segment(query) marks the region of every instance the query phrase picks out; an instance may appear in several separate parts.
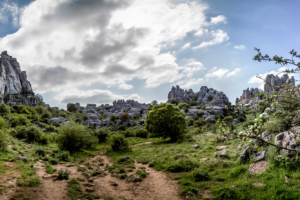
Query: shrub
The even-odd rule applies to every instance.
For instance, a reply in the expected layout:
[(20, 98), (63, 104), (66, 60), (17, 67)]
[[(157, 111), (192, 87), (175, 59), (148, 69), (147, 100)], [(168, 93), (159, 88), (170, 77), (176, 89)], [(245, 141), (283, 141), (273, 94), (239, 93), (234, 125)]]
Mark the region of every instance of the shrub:
[(59, 171), (57, 179), (60, 180), (68, 180), (69, 178), (69, 173), (66, 171), (60, 170), (62, 171)]
[(137, 174), (142, 178), (146, 178), (147, 177), (147, 173), (145, 169), (140, 169), (138, 170), (137, 170), (136, 174)]
[(49, 163), (47, 163), (46, 166), (46, 173), (51, 174), (53, 174), (56, 170), (52, 168), (51, 164)]
[(35, 152), (37, 155), (41, 156), (45, 156), (46, 154), (46, 152), (44, 148), (40, 147), (38, 147)]
[(226, 116), (228, 117), (224, 117), (225, 124), (226, 123), (231, 123), (233, 121), (233, 117), (231, 116)]
[(67, 151), (62, 151), (58, 152), (55, 156), (58, 160), (59, 158), (59, 161), (63, 161), (67, 162), (70, 161), (69, 154), (69, 152)]
[(128, 137), (134, 137), (135, 136), (135, 132), (133, 130), (127, 129), (121, 133), (127, 138)]
[(6, 104), (2, 103), (0, 107), (0, 115), (3, 116), (10, 114), (10, 110), (8, 106)]
[(170, 100), (171, 105), (172, 104), (176, 104), (177, 106), (178, 102), (176, 99), (172, 98)]
[(25, 117), (20, 114), (10, 114), (6, 116), (6, 117), (10, 123), (10, 126), (14, 128), (18, 126), (27, 126), (31, 124), (29, 120)]
[(127, 140), (125, 139), (124, 135), (118, 134), (113, 134), (110, 139), (111, 147), (113, 151), (121, 151), (128, 150), (129, 148), (129, 144)]
[(296, 119), (294, 123), (296, 126), (300, 126), (300, 118)]
[(135, 114), (133, 118), (135, 120), (139, 120), (141, 118), (140, 115), (141, 114)]
[(198, 169), (196, 171), (195, 169), (192, 173), (192, 179), (197, 182), (200, 181), (206, 181), (210, 179), (209, 174), (205, 171)]
[(180, 109), (190, 108), (190, 105), (187, 103), (179, 103), (178, 106)]
[(116, 123), (117, 119), (116, 114), (115, 116), (114, 114), (110, 116), (110, 122), (115, 123)]
[(78, 198), (77, 196), (81, 194), (82, 194), (83, 191), (82, 190), (80, 184), (76, 179), (73, 179), (69, 181), (68, 184), (67, 189), (68, 187), (68, 196), (69, 196), (71, 200), (77, 200)]
[(181, 195), (185, 195), (186, 193), (191, 192), (194, 194), (198, 194), (198, 189), (194, 187), (188, 186), (187, 186), (183, 188), (182, 189), (180, 193)]
[(146, 129), (140, 129), (136, 130), (135, 136), (137, 137), (144, 138), (148, 138), (148, 133)]
[(172, 162), (171, 162), (167, 168), (167, 171), (172, 172), (187, 172), (192, 170), (198, 167), (199, 165), (199, 163), (195, 161), (188, 158), (183, 158), (176, 161)]
[(4, 129), (8, 127), (8, 126), (4, 118), (0, 117), (0, 129)]
[(98, 143), (98, 138), (95, 136), (93, 134), (87, 127), (83, 125), (70, 123), (65, 125), (61, 126), (58, 132), (58, 138), (57, 138), (59, 149), (68, 151), (71, 153), (76, 151), (80, 151), (82, 149), (86, 148), (90, 148), (94, 146)]
[(152, 110), (148, 112), (146, 118), (145, 123), (145, 127), (147, 131), (158, 136), (165, 138), (170, 137), (172, 141), (176, 141), (183, 138), (183, 136), (187, 131), (187, 126), (184, 113), (180, 112), (179, 108), (174, 106), (171, 104), (162, 104), (158, 105), (154, 105)]
[(33, 187), (38, 187), (40, 184), (40, 179), (37, 177), (29, 179), (28, 184), (28, 186)]
[(74, 105), (76, 104), (70, 104), (67, 108), (68, 111), (71, 112), (76, 112), (77, 110), (76, 106)]
[(54, 158), (52, 158), (49, 160), (49, 164), (50, 163), (53, 165), (57, 165), (58, 164), (58, 160)]
[(202, 118), (200, 118), (196, 121), (194, 122), (196, 123), (194, 123), (196, 127), (200, 127), (205, 125), (206, 124), (205, 119), (201, 117)]
[(128, 113), (126, 111), (124, 114), (123, 112), (120, 116), (120, 118), (122, 121), (126, 121), (130, 119), (130, 117)]
[(248, 128), (248, 126), (256, 124), (255, 123), (255, 121), (254, 120), (251, 120), (244, 122), (242, 126), (245, 128)]
[(7, 150), (8, 141), (9, 141), (8, 135), (4, 130), (0, 130), (0, 152), (3, 152)]
[(108, 129), (97, 129), (95, 133), (98, 138), (100, 144), (101, 143), (106, 142), (108, 138), (111, 134), (111, 131)]
[(26, 141), (29, 142), (36, 142), (46, 144), (48, 143), (48, 138), (46, 137), (44, 137), (44, 133), (41, 130), (41, 129), (34, 125), (32, 125), (27, 127), (25, 126), (18, 126), (16, 129), (16, 137), (22, 139), (22, 138), (26, 138)]
[(187, 125), (189, 126), (193, 126), (195, 121), (192, 117), (188, 117), (186, 121), (187, 121)]

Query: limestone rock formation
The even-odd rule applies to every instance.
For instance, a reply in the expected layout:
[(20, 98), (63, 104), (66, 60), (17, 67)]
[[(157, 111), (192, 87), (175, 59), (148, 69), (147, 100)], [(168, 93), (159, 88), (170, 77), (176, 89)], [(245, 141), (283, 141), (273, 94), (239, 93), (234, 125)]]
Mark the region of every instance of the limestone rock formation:
[(205, 104), (207, 104), (210, 106), (216, 106), (225, 107), (226, 103), (230, 102), (229, 101), (227, 96), (222, 92), (217, 91), (213, 89), (208, 89), (208, 87), (207, 86), (203, 86), (201, 87), (199, 92), (194, 93), (192, 89), (186, 90), (181, 89), (178, 85), (175, 88), (174, 85), (168, 95), (168, 101), (166, 102), (170, 103), (171, 99), (175, 99), (180, 103), (187, 101), (193, 102), (191, 101), (196, 100), (197, 103)]
[(40, 100), (34, 93), (32, 89), (31, 83), (27, 80), (27, 76), (25, 71), (21, 71), (20, 65), (17, 61), (17, 59), (13, 58), (7, 54), (7, 50), (1, 53), (0, 64), (0, 103), (16, 105), (22, 104), (27, 105), (37, 105)]
[(236, 99), (236, 105), (241, 104), (245, 104), (249, 103), (252, 99), (253, 95), (254, 97), (255, 95), (260, 93), (263, 92), (263, 91), (257, 88), (251, 88), (250, 91), (248, 87), (246, 90), (243, 90), (243, 93), (241, 97)]
[[(295, 80), (293, 75), (290, 79), (289, 76), (286, 74), (284, 74), (280, 79), (279, 77), (272, 74), (268, 74), (270, 75), (267, 75), (266, 80), (265, 78), (264, 92), (268, 92), (269, 93), (274, 91), (278, 91), (279, 89), (283, 84), (290, 83), (294, 85), (295, 85)], [(273, 87), (271, 86), (272, 84), (273, 86)]]

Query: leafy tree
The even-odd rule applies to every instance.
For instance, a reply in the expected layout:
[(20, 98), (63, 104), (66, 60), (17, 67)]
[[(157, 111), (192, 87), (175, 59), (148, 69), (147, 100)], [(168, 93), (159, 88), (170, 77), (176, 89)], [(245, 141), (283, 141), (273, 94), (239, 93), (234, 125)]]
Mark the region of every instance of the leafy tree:
[(124, 114), (123, 112), (120, 116), (120, 118), (122, 121), (126, 121), (130, 119), (130, 117), (128, 113), (126, 111)]
[(151, 103), (151, 105), (157, 105), (158, 104), (157, 100), (153, 100)]
[(84, 149), (92, 147), (98, 143), (98, 139), (86, 126), (79, 124), (72, 123), (65, 125), (61, 126), (58, 132), (58, 145), (61, 150), (71, 151), (70, 152), (70, 153)]
[(0, 115), (3, 116), (4, 116), (10, 113), (10, 111), (9, 107), (5, 104), (3, 104), (5, 103), (1, 104), (0, 109)]
[(187, 103), (179, 103), (178, 106), (180, 109), (190, 108), (190, 105)]
[(70, 104), (67, 109), (69, 112), (76, 112), (77, 110), (76, 106), (74, 105), (76, 104)]
[(176, 104), (177, 106), (178, 102), (176, 99), (172, 98), (170, 100), (171, 104)]
[(110, 137), (110, 141), (111, 145), (113, 151), (125, 151), (129, 149), (129, 144), (127, 140), (126, 140), (124, 135), (120, 134), (114, 134)]
[(115, 116), (114, 114), (110, 116), (110, 122), (115, 123), (117, 120), (116, 114)]
[(158, 105), (154, 105), (152, 110), (148, 112), (146, 118), (145, 123), (145, 127), (147, 131), (161, 137), (166, 138), (170, 137), (172, 141), (175, 141), (182, 138), (183, 134), (187, 133), (187, 126), (185, 118), (185, 116), (182, 112), (181, 113), (179, 108), (174, 106), (171, 104), (162, 104)]

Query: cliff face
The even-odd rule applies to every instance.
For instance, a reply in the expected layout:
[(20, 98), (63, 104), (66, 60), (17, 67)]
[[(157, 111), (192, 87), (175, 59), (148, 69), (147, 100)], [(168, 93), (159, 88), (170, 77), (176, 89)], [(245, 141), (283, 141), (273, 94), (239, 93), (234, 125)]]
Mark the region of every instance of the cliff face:
[(31, 83), (27, 80), (27, 76), (25, 71), (21, 71), (20, 66), (16, 59), (8, 55), (6, 51), (1, 53), (0, 62), (0, 103), (10, 104), (15, 105), (23, 104), (24, 105), (37, 105), (39, 102), (39, 98), (35, 96), (31, 86)]

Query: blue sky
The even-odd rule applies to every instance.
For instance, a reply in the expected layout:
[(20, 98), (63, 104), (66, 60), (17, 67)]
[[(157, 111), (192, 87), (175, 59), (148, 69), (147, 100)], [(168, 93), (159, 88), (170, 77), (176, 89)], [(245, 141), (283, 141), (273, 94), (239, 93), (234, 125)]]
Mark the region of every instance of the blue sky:
[(79, 102), (84, 105), (88, 103), (110, 103), (116, 99), (135, 99), (141, 102), (149, 102), (153, 100), (166, 101), (168, 93), (173, 85), (178, 85), (187, 89), (192, 88), (194, 92), (199, 91), (200, 87), (205, 85), (224, 92), (232, 103), (248, 87), (261, 87), (263, 83), (253, 77), (257, 74), (265, 75), (269, 73), (275, 73), (282, 67), (273, 63), (259, 63), (252, 60), (255, 54), (254, 47), (260, 48), (263, 54), (278, 55), (289, 58), (288, 52), (293, 48), (297, 49), (300, 39), (298, 21), (300, 15), (297, 9), (300, 5), (300, 1), (288, 1), (289, 3), (277, 0), (256, 1), (224, 0), (195, 1), (169, 0), (155, 0), (151, 1), (141, 0), (116, 1), (112, 3), (108, 1), (84, 0), (77, 2), (69, 0), (38, 0), (34, 1), (22, 0), (0, 0), (0, 51), (8, 50), (8, 53), (19, 60), (22, 70), (26, 70), (35, 92), (43, 95), (46, 102), (53, 106), (65, 107), (67, 102)]

